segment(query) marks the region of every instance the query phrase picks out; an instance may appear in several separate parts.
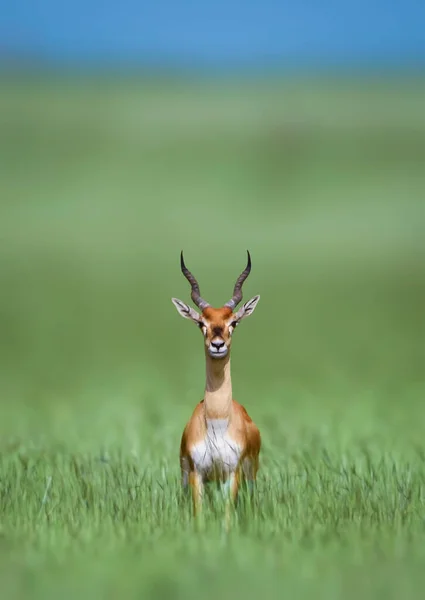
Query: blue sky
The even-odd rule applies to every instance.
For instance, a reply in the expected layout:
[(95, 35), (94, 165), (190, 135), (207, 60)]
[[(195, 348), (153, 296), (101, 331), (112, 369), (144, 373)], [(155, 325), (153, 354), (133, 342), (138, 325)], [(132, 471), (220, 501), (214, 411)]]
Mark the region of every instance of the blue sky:
[(211, 0), (207, 2), (180, 0), (154, 0), (147, 2), (132, 0), (76, 0), (69, 2), (58, 0), (0, 0), (0, 49), (10, 53), (32, 54), (60, 61), (83, 62), (88, 60), (221, 65), (236, 63), (254, 64), (272, 62), (320, 64), (355, 62), (366, 63), (388, 63), (425, 62), (425, 0), (389, 0), (346, 2), (342, 0), (301, 0), (289, 2), (274, 0), (251, 1), (247, 0)]

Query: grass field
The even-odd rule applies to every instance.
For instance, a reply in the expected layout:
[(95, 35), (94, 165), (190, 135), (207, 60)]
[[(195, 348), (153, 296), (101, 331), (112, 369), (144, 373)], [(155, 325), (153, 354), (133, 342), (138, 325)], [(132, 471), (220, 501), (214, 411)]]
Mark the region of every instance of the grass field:
[[(421, 598), (425, 584), (425, 357), (424, 82), (311, 82), (212, 84), (111, 81), (39, 81), (3, 81), (0, 105), (0, 582), (2, 598), (235, 598), (257, 598)], [(219, 506), (208, 507), (204, 532), (195, 532), (179, 483), (178, 450), (182, 428), (204, 389), (204, 362), (200, 332), (178, 316), (169, 298), (189, 299), (189, 287), (178, 268), (181, 247), (206, 296), (213, 305), (226, 302), (249, 249), (254, 263), (243, 297), (262, 294), (256, 313), (238, 328), (233, 344), (232, 367), (235, 398), (245, 405), (264, 437), (254, 510), (242, 509), (235, 515), (230, 536), (224, 537)]]

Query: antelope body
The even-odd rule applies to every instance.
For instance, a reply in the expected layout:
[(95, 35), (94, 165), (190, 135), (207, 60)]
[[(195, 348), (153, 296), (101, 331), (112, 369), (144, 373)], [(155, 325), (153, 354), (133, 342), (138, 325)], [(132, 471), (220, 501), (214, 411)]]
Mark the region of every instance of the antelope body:
[(258, 470), (261, 439), (259, 431), (243, 406), (233, 399), (230, 366), (230, 352), (233, 332), (239, 323), (253, 312), (260, 298), (256, 296), (246, 303), (237, 312), (233, 312), (242, 299), (242, 285), (251, 271), (251, 259), (248, 251), (248, 264), (235, 283), (232, 299), (220, 308), (214, 308), (201, 298), (197, 280), (186, 267), (181, 252), (181, 270), (191, 285), (191, 299), (202, 312), (199, 313), (180, 300), (171, 298), (181, 316), (191, 320), (197, 324), (203, 334), (206, 363), (206, 382), (204, 398), (196, 407), (183, 432), (180, 449), (180, 460), (182, 483), (184, 487), (190, 486), (192, 492), (193, 508), (196, 516), (201, 506), (204, 484), (213, 481), (225, 483), (229, 490), (229, 498), (232, 502), (236, 500), (241, 483), (246, 483), (252, 491)]

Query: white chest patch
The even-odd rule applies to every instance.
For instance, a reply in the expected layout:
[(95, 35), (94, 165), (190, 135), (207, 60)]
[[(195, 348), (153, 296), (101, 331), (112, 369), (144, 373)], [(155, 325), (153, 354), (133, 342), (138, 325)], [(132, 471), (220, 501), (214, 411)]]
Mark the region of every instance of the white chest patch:
[(205, 478), (209, 477), (214, 472), (227, 475), (235, 471), (239, 462), (241, 451), (239, 445), (232, 440), (228, 434), (228, 419), (207, 419), (207, 433), (205, 439), (194, 446), (191, 451), (191, 456), (196, 470)]

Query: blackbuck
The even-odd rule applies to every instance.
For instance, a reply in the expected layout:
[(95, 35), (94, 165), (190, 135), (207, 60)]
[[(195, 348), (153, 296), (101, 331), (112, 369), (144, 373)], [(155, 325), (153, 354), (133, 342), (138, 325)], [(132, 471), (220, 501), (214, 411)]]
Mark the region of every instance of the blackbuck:
[(236, 501), (240, 484), (246, 484), (248, 489), (252, 492), (258, 469), (261, 439), (259, 430), (250, 417), (244, 407), (233, 399), (230, 365), (230, 353), (233, 333), (240, 322), (246, 317), (252, 314), (260, 298), (259, 294), (247, 302), (235, 313), (235, 309), (242, 299), (242, 286), (251, 271), (251, 260), (249, 252), (247, 266), (238, 278), (235, 285), (232, 298), (220, 308), (214, 308), (201, 297), (198, 282), (191, 272), (186, 267), (182, 251), (180, 259), (182, 272), (191, 285), (191, 297), (195, 305), (200, 309), (199, 313), (179, 299), (171, 298), (180, 315), (193, 321), (199, 328), (203, 336), (206, 361), (206, 381), (204, 399), (196, 406), (192, 415), (183, 432), (180, 450), (180, 460), (182, 483), (184, 487), (191, 486), (194, 514), (198, 514), (202, 504), (204, 484), (214, 481), (224, 484), (228, 491), (228, 499), (232, 504)]

